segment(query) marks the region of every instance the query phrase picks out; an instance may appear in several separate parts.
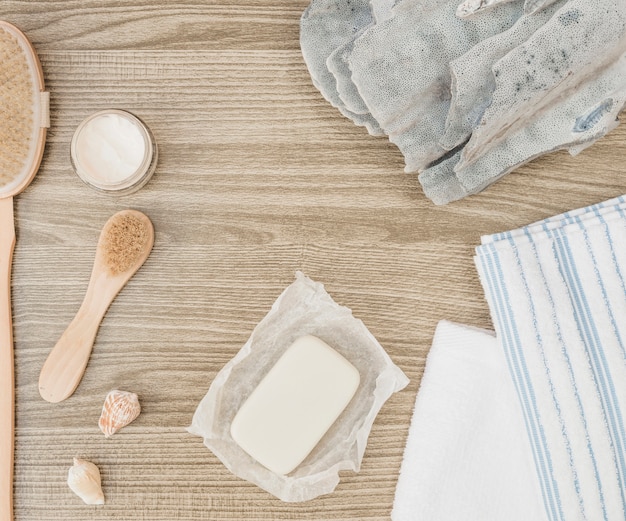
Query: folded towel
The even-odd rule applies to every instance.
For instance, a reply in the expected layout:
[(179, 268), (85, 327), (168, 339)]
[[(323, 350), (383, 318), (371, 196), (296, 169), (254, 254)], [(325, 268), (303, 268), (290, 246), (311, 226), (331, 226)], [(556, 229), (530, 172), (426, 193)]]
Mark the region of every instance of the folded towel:
[(624, 417), (626, 413), (626, 246), (626, 201), (621, 197), (600, 204), (566, 213), (515, 231), (484, 237), (476, 253), (476, 263), (489, 305), (498, 339), (503, 348), (511, 377), (518, 395), (547, 514), (550, 521), (623, 521), (626, 517), (626, 436)]
[(504, 355), (493, 333), (442, 321), (437, 328), (417, 397), (391, 516), (393, 521), (546, 521), (546, 517), (534, 468), (531, 449), (524, 426), (522, 412), (506, 367)]

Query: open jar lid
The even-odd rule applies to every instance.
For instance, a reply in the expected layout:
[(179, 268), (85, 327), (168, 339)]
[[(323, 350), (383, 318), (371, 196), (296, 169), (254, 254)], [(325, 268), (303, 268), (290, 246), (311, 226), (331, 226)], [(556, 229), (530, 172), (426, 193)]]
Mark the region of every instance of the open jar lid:
[(147, 126), (138, 118), (129, 112), (117, 109), (110, 109), (96, 112), (84, 120), (77, 128), (71, 141), (70, 152), (72, 165), (76, 173), (85, 183), (99, 191), (122, 194), (131, 193), (145, 185), (155, 171), (157, 156), (157, 147), (152, 135)]

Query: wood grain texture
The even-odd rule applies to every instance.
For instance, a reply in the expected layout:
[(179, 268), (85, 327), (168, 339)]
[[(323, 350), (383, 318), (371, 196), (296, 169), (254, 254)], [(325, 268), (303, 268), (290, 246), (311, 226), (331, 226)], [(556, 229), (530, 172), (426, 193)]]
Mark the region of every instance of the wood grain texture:
[[(38, 48), (51, 98), (51, 126), (41, 170), (29, 188), (16, 201), (17, 242), (12, 270), (16, 371), (15, 521), (144, 520), (388, 520), (412, 408), (435, 326), (441, 318), (490, 328), (489, 314), (471, 257), (481, 235), (516, 227), (567, 210), (625, 193), (626, 130), (620, 128), (575, 159), (561, 153), (542, 158), (510, 175), (481, 194), (439, 209), (424, 198), (416, 177), (404, 174), (402, 158), (396, 147), (357, 128), (326, 103), (312, 85), (298, 48), (298, 20), (307, 0), (186, 1), (4, 0), (0, 5), (0, 17), (20, 26)], [(345, 473), (335, 493), (301, 504), (286, 504), (232, 475), (198, 439), (185, 432), (195, 409), (217, 372), (238, 350), (284, 288), (291, 283), (296, 269), (323, 283), (336, 301), (354, 310), (411, 380), (409, 387), (389, 400), (376, 420), (359, 474)], [(124, 208), (140, 209), (152, 219), (156, 232), (155, 246), (147, 262), (116, 298), (102, 323), (85, 376), (73, 397), (57, 405), (41, 400), (36, 384), (43, 361), (78, 309), (86, 288), (101, 227), (112, 214)], [(94, 111), (113, 107), (129, 110), (146, 121), (161, 148), (157, 172), (149, 184), (135, 194), (118, 198), (99, 195), (85, 186), (71, 170), (68, 145), (77, 123)], [(116, 387), (138, 393), (144, 410), (136, 421), (107, 441), (97, 427), (105, 394)], [(89, 459), (100, 466), (107, 505), (89, 508), (70, 492), (64, 481), (74, 456)]]

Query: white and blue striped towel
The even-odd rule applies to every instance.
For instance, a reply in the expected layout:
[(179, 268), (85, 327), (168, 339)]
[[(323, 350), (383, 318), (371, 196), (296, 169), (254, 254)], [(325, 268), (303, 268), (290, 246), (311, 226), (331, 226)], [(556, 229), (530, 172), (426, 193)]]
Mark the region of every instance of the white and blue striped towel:
[(626, 515), (626, 331), (626, 198), (620, 197), (600, 204), (566, 213), (515, 231), (484, 237), (476, 252), (476, 263), (487, 298), (498, 338), (505, 351), (508, 367), (520, 401), (546, 511), (551, 521), (624, 521)]

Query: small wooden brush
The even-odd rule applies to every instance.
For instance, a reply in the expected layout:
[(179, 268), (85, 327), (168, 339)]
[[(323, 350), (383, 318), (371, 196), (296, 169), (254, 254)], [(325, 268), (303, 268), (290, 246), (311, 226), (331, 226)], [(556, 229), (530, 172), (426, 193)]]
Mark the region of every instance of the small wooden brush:
[(44, 88), (42, 68), (35, 51), (25, 35), (11, 24), (0, 20), (0, 112), (2, 116), (0, 123), (0, 520), (9, 521), (13, 519), (13, 477), (15, 401), (13, 344), (11, 304), (11, 270), (15, 236), (13, 209), (13, 198), (28, 186), (38, 171), (43, 154), (47, 127), (49, 126), (49, 97)]
[(59, 402), (71, 396), (78, 385), (86, 368), (100, 323), (113, 300), (126, 283), (143, 264), (149, 255), (154, 242), (154, 231), (152, 223), (146, 215), (134, 210), (124, 210), (113, 215), (104, 226), (97, 245), (96, 256), (88, 288), (83, 302), (77, 314), (50, 353), (41, 371), (39, 381), (39, 390), (42, 397), (49, 402)]

